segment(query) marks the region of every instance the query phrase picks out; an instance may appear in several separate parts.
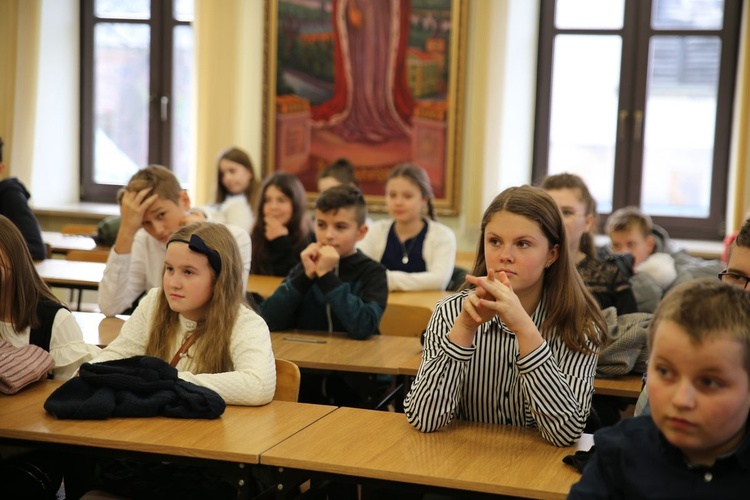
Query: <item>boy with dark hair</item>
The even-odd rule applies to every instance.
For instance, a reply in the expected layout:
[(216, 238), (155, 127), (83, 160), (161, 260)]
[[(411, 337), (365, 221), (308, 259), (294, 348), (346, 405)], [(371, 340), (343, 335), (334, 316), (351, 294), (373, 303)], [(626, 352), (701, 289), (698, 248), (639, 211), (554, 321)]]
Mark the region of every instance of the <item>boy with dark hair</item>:
[(318, 192), (322, 192), (331, 187), (342, 184), (359, 188), (359, 183), (354, 174), (354, 168), (350, 161), (345, 158), (340, 158), (324, 168), (318, 173), (317, 182)]
[(594, 436), (595, 452), (584, 469), (582, 479), (572, 487), (568, 498), (745, 498), (750, 487), (750, 441), (747, 436), (747, 425), (750, 412), (750, 294), (715, 279), (699, 279), (678, 285), (665, 296), (654, 315), (649, 330), (650, 357), (647, 382), (651, 414), (624, 420), (614, 426), (599, 430)]
[(366, 339), (379, 332), (378, 327), (386, 304), (388, 292), (385, 268), (359, 251), (354, 245), (364, 237), (368, 229), (365, 223), (367, 212), (365, 201), (360, 191), (352, 186), (341, 185), (325, 190), (317, 199), (315, 205), (316, 242), (311, 243), (300, 254), (301, 262), (295, 266), (274, 293), (260, 304), (261, 313), (272, 331), (296, 329), (346, 332), (353, 339)]
[[(0, 214), (10, 219), (21, 232), (26, 242), (33, 260), (40, 261), (46, 258), (46, 248), (42, 238), (40, 227), (37, 219), (27, 203), (31, 195), (23, 184), (16, 177), (0, 180)], [(0, 137), (0, 175), (4, 174), (5, 168), (3, 161), (3, 141)]]
[[(117, 194), (122, 218), (117, 237), (108, 258), (103, 277), (99, 287), (98, 304), (102, 312), (108, 316), (119, 314), (131, 307), (142, 294), (155, 287), (161, 287), (164, 261), (166, 253), (166, 244), (174, 231), (189, 223), (205, 220), (204, 214), (191, 210), (188, 193), (182, 188), (174, 174), (168, 169), (159, 165), (150, 165), (134, 174), (126, 186)], [(251, 249), (249, 234), (241, 229), (226, 225), (238, 243), (243, 262), (244, 280), (247, 281), (250, 267)]]

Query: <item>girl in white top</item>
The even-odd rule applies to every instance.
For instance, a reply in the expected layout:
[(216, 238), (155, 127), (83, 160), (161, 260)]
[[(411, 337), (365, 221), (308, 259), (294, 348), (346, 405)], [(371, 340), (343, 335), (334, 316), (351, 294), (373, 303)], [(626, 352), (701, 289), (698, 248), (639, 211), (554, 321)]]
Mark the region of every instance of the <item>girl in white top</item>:
[(81, 330), (73, 315), (54, 295), (37, 273), (24, 238), (16, 226), (4, 216), (0, 216), (0, 299), (0, 339), (8, 342), (15, 347), (34, 344), (50, 352), (55, 364), (52, 374), (55, 379), (68, 380), (83, 362), (89, 361), (101, 351), (98, 347), (84, 343)]
[(222, 152), (219, 156), (217, 163), (217, 170), (218, 174), (215, 204), (203, 209), (211, 220), (239, 227), (249, 233), (254, 222), (253, 206), (257, 185), (252, 162), (248, 154), (239, 148), (233, 147)]
[[(363, 252), (386, 267), (389, 291), (445, 290), (451, 278), (455, 264), (456, 238), (452, 230), (436, 221), (433, 203), (433, 193), (427, 173), (419, 166), (409, 163), (396, 165), (389, 175), (386, 185), (386, 204), (390, 219), (379, 220), (372, 224), (366, 236), (358, 246)], [(430, 219), (422, 216), (425, 210)]]
[(230, 232), (222, 223), (198, 222), (185, 226), (174, 233), (167, 244), (162, 286), (151, 290), (141, 302), (130, 319), (124, 324), (120, 334), (93, 362), (99, 362), (141, 355), (155, 356), (169, 362), (177, 352), (184, 352), (176, 365), (181, 379), (215, 390), (229, 404), (253, 406), (267, 404), (273, 397), (276, 383), (275, 364), (268, 327), (261, 317), (248, 307), (245, 297), (245, 282), (238, 245)]

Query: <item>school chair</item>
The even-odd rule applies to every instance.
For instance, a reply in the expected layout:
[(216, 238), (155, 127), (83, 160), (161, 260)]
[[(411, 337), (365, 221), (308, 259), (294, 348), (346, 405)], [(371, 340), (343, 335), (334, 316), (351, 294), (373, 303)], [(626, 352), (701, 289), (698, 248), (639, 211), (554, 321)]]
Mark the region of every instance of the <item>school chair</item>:
[[(381, 320), (379, 329), (382, 335), (389, 335), (421, 338), (422, 333), (426, 328), (433, 311), (428, 306), (423, 306), (388, 303)], [(389, 406), (393, 404), (396, 410), (401, 410), (402, 396), (408, 379), (400, 376), (395, 378), (385, 394), (381, 395), (374, 409), (381, 410), (387, 410)]]
[(432, 314), (432, 310), (427, 306), (421, 306), (400, 304), (388, 303), (381, 319), (379, 329), (382, 335), (388, 335), (414, 337), (420, 337), (422, 333), (426, 328), (429, 320)]
[[(106, 263), (110, 251), (100, 250), (70, 250), (66, 255), (66, 260), (73, 261), (95, 262)], [(73, 301), (74, 292), (77, 290), (78, 293), (77, 306), (76, 310), (81, 311), (81, 307), (83, 290), (71, 288), (70, 297), (72, 303)]]
[(273, 400), (297, 402), (298, 401), (301, 379), (301, 374), (297, 365), (291, 361), (275, 358), (276, 368), (276, 388)]

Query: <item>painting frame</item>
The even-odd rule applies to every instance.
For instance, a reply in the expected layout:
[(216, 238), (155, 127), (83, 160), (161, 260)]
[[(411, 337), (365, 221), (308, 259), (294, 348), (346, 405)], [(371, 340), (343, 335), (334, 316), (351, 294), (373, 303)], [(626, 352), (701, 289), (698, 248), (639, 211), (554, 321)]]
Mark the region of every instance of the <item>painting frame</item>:
[[(262, 172), (264, 176), (279, 170), (295, 173), (304, 184), (310, 203), (317, 197), (316, 177), (321, 168), (339, 158), (346, 157), (353, 165), (371, 212), (385, 212), (385, 179), (390, 168), (406, 161), (418, 164), (428, 172), (435, 196), (433, 203), (438, 215), (459, 215), (462, 167), (468, 0), (380, 0), (375, 9), (390, 5), (388, 27), (400, 23), (399, 36), (388, 36), (389, 44), (407, 47), (388, 51), (388, 61), (396, 77), (378, 88), (386, 88), (384, 101), (398, 101), (393, 80), (402, 81), (412, 105), (397, 115), (393, 105), (381, 106), (402, 121), (401, 130), (389, 123), (390, 116), (383, 116), (383, 134), (379, 130), (363, 139), (350, 139), (350, 135), (365, 134), (364, 127), (356, 125), (356, 89), (356, 72), (346, 73), (349, 78), (340, 78), (340, 67), (328, 72), (329, 78), (315, 78), (290, 62), (288, 46), (319, 49), (319, 58), (309, 57), (303, 61), (323, 61), (317, 66), (325, 68), (342, 60), (341, 53), (345, 53), (351, 68), (366, 58), (356, 58), (355, 34), (346, 37), (343, 26), (354, 19), (348, 4), (357, 5), (354, 0), (265, 0), (264, 18), (263, 132)], [(323, 118), (326, 105), (333, 101), (341, 86), (349, 87), (344, 111), (335, 111)], [(318, 20), (312, 22), (304, 9), (319, 6)], [(289, 74), (302, 83), (288, 92)], [(442, 9), (425, 10), (425, 6), (449, 6)], [(414, 39), (424, 43), (418, 47), (412, 46)], [(402, 56), (393, 63), (394, 52)], [(309, 33), (303, 30), (315, 22)], [(359, 0), (359, 6), (366, 5), (367, 0)], [(383, 143), (371, 142), (370, 136)], [(325, 19), (330, 14), (330, 27)], [(405, 40), (391, 41), (401, 36)]]

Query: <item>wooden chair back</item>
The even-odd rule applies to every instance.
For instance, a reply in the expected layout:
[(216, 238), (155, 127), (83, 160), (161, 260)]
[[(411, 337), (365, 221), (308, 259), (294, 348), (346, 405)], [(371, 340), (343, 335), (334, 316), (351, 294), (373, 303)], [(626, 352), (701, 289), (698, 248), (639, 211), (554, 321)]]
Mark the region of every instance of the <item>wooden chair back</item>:
[(381, 320), (379, 328), (381, 334), (386, 335), (413, 337), (419, 337), (426, 328), (429, 320), (432, 314), (432, 310), (428, 307), (424, 306), (396, 304), (388, 303)]
[(298, 366), (294, 363), (287, 360), (276, 358), (276, 388), (273, 400), (297, 402), (299, 397), (299, 393), (301, 380), (301, 374)]
[(60, 231), (62, 234), (71, 235), (79, 235), (92, 236), (96, 234), (98, 229), (97, 225), (91, 224), (67, 224), (62, 227)]
[(73, 261), (95, 262), (106, 263), (109, 255), (109, 251), (103, 250), (69, 250), (66, 255), (66, 259)]

